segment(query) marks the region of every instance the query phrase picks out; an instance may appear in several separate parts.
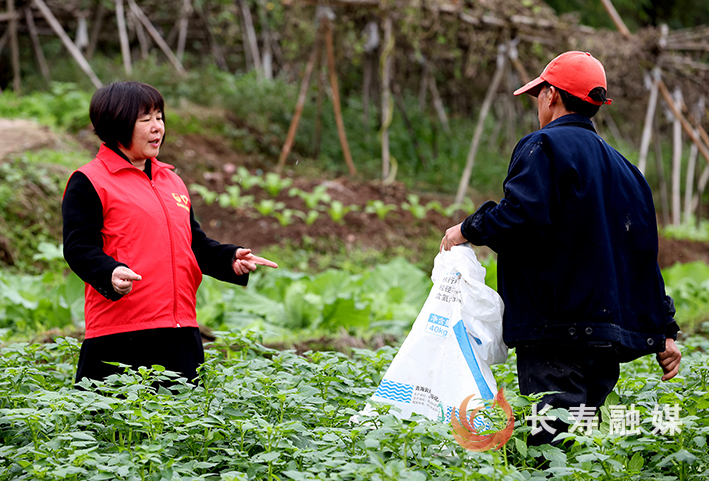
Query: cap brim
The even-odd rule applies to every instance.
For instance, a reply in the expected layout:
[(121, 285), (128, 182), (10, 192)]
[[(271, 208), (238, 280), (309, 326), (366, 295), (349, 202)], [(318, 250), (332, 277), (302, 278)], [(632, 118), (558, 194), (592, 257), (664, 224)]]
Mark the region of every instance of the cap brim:
[(546, 81), (540, 77), (539, 78), (534, 79), (518, 89), (514, 91), (513, 95), (517, 96), (522, 94), (527, 93), (535, 97), (537, 97), (541, 89), (541, 85)]

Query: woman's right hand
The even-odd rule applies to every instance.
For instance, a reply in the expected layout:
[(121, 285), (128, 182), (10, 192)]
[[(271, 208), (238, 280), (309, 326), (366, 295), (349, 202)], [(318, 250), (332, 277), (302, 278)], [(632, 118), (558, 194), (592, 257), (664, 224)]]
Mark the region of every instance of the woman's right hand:
[(131, 292), (133, 285), (133, 281), (137, 281), (142, 280), (142, 277), (134, 272), (130, 269), (124, 266), (118, 266), (113, 271), (111, 280), (114, 290), (121, 295), (126, 295)]

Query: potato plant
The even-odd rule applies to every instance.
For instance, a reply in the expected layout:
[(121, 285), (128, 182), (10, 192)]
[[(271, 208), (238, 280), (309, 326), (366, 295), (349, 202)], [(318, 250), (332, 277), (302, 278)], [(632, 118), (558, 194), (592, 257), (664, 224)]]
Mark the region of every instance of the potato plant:
[[(709, 432), (709, 373), (706, 338), (693, 338), (683, 345), (685, 365), (676, 380), (663, 383), (651, 355), (623, 366), (620, 383), (608, 402), (636, 407), (642, 414), (638, 435), (611, 434), (605, 421), (590, 433), (567, 434), (564, 446), (527, 447), (525, 440), (530, 430), (525, 421), (534, 400), (517, 395), (513, 360), (495, 368), (496, 377), (514, 408), (516, 423), (512, 438), (498, 451), (476, 453), (464, 450), (452, 438), (450, 425), (421, 418), (399, 419), (382, 405), (369, 417), (360, 413), (396, 352), (394, 348), (355, 351), (351, 358), (332, 352), (310, 352), (303, 356), (265, 348), (253, 333), (221, 332), (216, 343), (208, 347), (199, 386), (193, 386), (158, 366), (112, 376), (104, 382), (83, 382), (78, 390), (71, 384), (80, 345), (72, 338), (58, 338), (54, 344), (16, 344), (3, 349), (0, 358), (0, 480), (41, 479), (101, 480), (106, 479), (155, 480), (201, 479), (216, 480), (476, 480), (596, 480), (627, 479), (702, 480), (709, 475), (707, 439)], [(653, 433), (651, 411), (657, 405), (678, 405), (681, 423), (679, 433)], [(173, 382), (169, 389), (156, 383)]]

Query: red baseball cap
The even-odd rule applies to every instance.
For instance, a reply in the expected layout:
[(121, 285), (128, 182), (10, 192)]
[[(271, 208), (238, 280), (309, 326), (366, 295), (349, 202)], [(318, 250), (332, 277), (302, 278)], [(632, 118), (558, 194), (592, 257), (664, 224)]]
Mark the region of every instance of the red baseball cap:
[(606, 99), (604, 103), (593, 100), (588, 95), (596, 87), (607, 89), (606, 75), (603, 65), (588, 52), (574, 51), (568, 51), (554, 58), (545, 68), (538, 78), (531, 81), (514, 92), (515, 96), (525, 93), (537, 97), (541, 89), (540, 85), (546, 82), (570, 94), (594, 105), (611, 104), (612, 99)]

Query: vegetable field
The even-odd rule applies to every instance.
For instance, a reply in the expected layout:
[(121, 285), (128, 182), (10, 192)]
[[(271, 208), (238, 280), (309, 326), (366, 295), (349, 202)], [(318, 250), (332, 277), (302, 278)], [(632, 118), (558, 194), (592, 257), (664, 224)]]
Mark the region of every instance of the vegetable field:
[[(113, 376), (104, 383), (83, 384), (78, 391), (71, 385), (79, 344), (68, 337), (46, 345), (17, 344), (3, 349), (0, 359), (0, 479), (170, 480), (174, 479), (253, 480), (366, 480), (483, 479), (516, 480), (545, 479), (574, 480), (621, 479), (704, 480), (709, 474), (707, 439), (709, 432), (709, 368), (706, 339), (694, 338), (684, 344), (684, 367), (673, 382), (659, 383), (659, 369), (650, 356), (623, 366), (620, 382), (603, 409), (605, 419), (590, 433), (583, 429), (567, 435), (567, 447), (528, 448), (525, 443), (530, 427), (524, 426), (533, 399), (517, 396), (513, 359), (495, 368), (496, 376), (514, 410), (516, 424), (512, 439), (498, 451), (472, 453), (458, 446), (450, 433), (450, 426), (420, 418), (401, 420), (380, 405), (375, 416), (359, 415), (397, 350), (385, 347), (377, 351), (357, 350), (351, 358), (332, 352), (308, 352), (304, 357), (263, 347), (253, 334), (223, 333), (207, 353), (200, 386), (195, 387), (173, 379), (172, 394), (155, 384), (174, 377), (158, 367)], [(620, 404), (640, 413), (637, 434), (611, 432), (609, 412)], [(668, 419), (666, 406), (673, 406), (677, 416)]]

